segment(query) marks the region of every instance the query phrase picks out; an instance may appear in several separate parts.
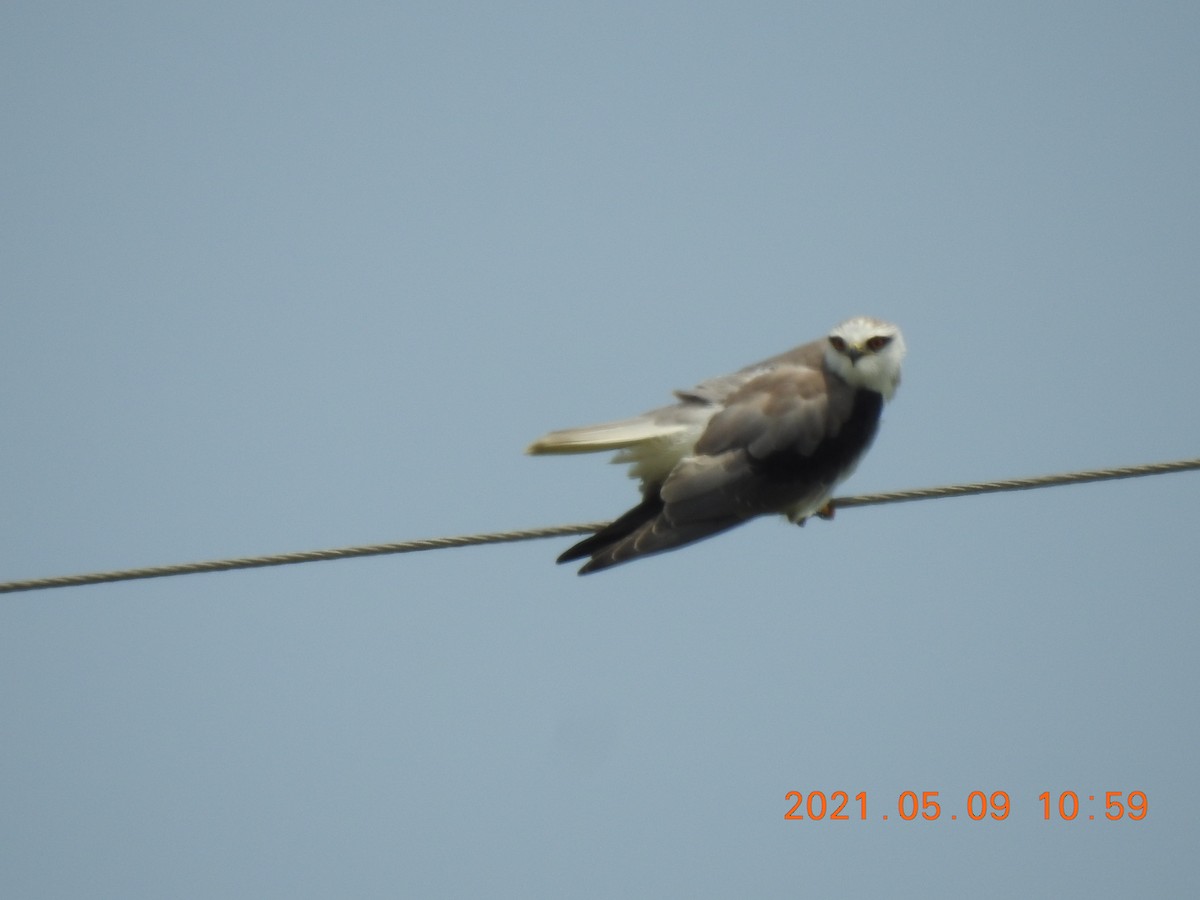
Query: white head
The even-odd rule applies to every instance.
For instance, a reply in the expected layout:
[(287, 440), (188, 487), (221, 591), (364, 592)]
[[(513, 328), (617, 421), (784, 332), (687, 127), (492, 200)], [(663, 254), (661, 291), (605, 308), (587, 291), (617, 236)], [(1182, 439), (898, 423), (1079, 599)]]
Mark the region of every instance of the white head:
[(825, 359), (827, 367), (852, 386), (877, 392), (887, 400), (891, 399), (900, 381), (900, 367), (907, 350), (898, 326), (874, 318), (859, 316), (845, 321), (835, 327), (826, 338)]

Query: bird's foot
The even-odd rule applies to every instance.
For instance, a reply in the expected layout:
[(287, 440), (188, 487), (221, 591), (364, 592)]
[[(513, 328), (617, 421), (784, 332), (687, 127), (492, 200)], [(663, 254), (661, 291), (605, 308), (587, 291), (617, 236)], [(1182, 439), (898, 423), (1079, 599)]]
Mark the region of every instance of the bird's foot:
[(792, 515), (788, 516), (789, 520), (795, 524), (803, 527), (812, 514), (824, 520), (833, 520), (835, 513), (835, 509), (832, 499), (810, 515), (799, 517)]

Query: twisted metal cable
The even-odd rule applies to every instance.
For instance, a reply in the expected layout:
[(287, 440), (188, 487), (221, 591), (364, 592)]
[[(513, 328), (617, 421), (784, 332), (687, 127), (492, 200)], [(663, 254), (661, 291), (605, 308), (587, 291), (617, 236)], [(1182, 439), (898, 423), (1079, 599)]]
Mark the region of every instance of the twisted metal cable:
[(961, 484), (938, 487), (861, 495), (835, 499), (831, 504), (836, 508), (850, 508), (910, 501), (1033, 489), (1054, 486), (1130, 478), (1200, 469), (1200, 458), (1185, 460), (1101, 469), (1015, 479)]
[[(0, 594), (190, 574), (285, 565), (317, 561), (403, 553), (594, 533), (609, 522), (589, 523), (407, 541), (401, 542), (151, 567), (0, 583)], [(1186, 460), (1014, 479), (860, 495), (833, 499), (831, 505), (835, 510), (902, 502), (1031, 489), (1137, 477), (1200, 469), (1200, 458)]]

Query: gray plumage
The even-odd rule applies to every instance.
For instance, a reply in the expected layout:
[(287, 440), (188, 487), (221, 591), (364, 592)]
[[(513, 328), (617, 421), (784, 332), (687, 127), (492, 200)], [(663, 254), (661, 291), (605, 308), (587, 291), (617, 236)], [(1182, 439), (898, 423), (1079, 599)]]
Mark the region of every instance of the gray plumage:
[(764, 514), (777, 513), (799, 523), (826, 506), (836, 485), (850, 474), (874, 437), (883, 403), (895, 393), (905, 349), (898, 327), (860, 316), (840, 324), (826, 337), (676, 394), (678, 402), (631, 419), (553, 432), (536, 441), (527, 452), (538, 454), (618, 451), (614, 461), (631, 464), (631, 475), (642, 480), (643, 501), (614, 522), (564, 552), (559, 563), (590, 557), (579, 573), (584, 574), (700, 540)]

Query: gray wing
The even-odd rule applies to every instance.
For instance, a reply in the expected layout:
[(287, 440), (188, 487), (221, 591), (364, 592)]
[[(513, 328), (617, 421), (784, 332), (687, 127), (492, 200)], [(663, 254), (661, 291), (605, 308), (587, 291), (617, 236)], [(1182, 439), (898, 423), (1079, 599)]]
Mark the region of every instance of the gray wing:
[(823, 339), (802, 345), (777, 355), (742, 368), (733, 373), (709, 379), (690, 389), (674, 391), (675, 395), (682, 400), (714, 404), (723, 403), (739, 389), (758, 376), (780, 367), (795, 366), (819, 370), (823, 367), (823, 357), (827, 342)]
[(591, 572), (644, 555), (660, 552), (716, 534), (764, 513), (815, 510), (827, 499), (843, 469), (820, 452), (827, 439), (836, 435), (853, 411), (854, 391), (840, 379), (806, 365), (782, 364), (746, 381), (728, 396), (724, 409), (712, 417), (692, 452), (676, 465), (659, 490), (660, 506), (636, 529), (596, 552), (581, 572)]
[(628, 419), (554, 431), (539, 438), (526, 451), (532, 454), (560, 454), (617, 451), (614, 462), (631, 464), (631, 476), (641, 479), (644, 488), (661, 483), (683, 458), (689, 455), (715, 415), (719, 414), (732, 396), (759, 377), (781, 368), (806, 367), (815, 370), (821, 369), (825, 344), (823, 340), (800, 346), (744, 368), (734, 373), (707, 380), (688, 390), (674, 391), (679, 402)]
[(664, 515), (679, 524), (729, 515), (748, 517), (766, 512), (782, 512), (828, 492), (836, 482), (838, 473), (820, 463), (818, 451), (827, 438), (836, 435), (853, 410), (854, 393), (847, 384), (821, 370), (796, 366), (783, 366), (752, 379), (730, 397), (724, 410), (712, 418), (696, 445), (694, 453), (680, 462), (663, 485)]

